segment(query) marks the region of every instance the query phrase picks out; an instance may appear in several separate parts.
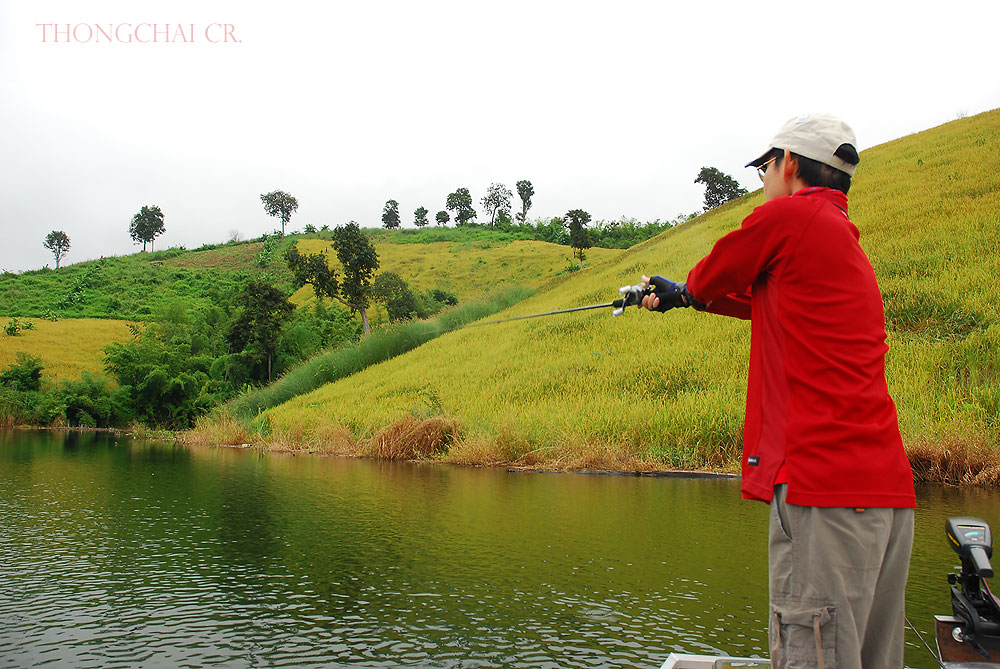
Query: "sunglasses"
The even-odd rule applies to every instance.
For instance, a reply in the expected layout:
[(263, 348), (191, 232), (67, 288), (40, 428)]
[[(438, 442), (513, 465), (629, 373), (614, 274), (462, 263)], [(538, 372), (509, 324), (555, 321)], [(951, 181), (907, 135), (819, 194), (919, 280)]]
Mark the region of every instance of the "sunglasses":
[(760, 178), (762, 182), (763, 182), (767, 169), (770, 163), (774, 162), (777, 158), (777, 155), (756, 168)]

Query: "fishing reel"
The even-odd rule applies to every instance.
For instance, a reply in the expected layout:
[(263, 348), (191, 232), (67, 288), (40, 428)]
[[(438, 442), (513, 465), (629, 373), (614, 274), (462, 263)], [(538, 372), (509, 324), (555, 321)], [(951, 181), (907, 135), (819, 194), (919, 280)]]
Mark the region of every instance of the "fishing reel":
[(962, 623), (952, 631), (952, 638), (961, 643), (968, 643), (982, 658), (991, 659), (988, 650), (1000, 651), (1000, 602), (992, 593), (986, 580), (995, 574), (989, 559), (992, 555), (992, 540), (990, 526), (980, 519), (967, 517), (953, 517), (946, 520), (946, 535), (951, 546), (961, 558), (961, 570), (958, 574), (952, 573), (948, 575), (951, 593), (953, 616)]
[(638, 306), (641, 304), (643, 297), (652, 293), (654, 288), (650, 285), (644, 284), (638, 284), (633, 286), (622, 286), (618, 291), (623, 297), (613, 302), (613, 306), (616, 307), (612, 313), (613, 318), (623, 314), (627, 306)]

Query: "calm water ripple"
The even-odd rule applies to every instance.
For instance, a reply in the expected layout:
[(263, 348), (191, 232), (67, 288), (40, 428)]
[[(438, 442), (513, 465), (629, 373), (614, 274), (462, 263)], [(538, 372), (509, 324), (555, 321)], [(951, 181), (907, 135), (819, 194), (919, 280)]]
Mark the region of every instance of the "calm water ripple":
[[(501, 471), (284, 456), (129, 441), (104, 435), (0, 433), (0, 666), (217, 666), (656, 667), (670, 651), (764, 654), (766, 643), (766, 506), (740, 501), (736, 482), (508, 474)], [(918, 534), (908, 593), (910, 616), (922, 631), (930, 630), (930, 614), (948, 611), (945, 575), (954, 562), (940, 528), (946, 515), (972, 514), (1000, 524), (1000, 507), (992, 492), (921, 489)], [(908, 635), (907, 659), (910, 666), (930, 666), (928, 657)]]

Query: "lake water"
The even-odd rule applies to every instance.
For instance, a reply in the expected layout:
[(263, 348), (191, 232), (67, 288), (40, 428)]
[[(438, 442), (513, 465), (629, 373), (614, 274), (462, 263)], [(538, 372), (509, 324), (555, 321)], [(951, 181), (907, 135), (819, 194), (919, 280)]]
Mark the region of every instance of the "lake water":
[[(0, 666), (370, 666), (657, 667), (670, 651), (766, 654), (766, 505), (739, 500), (738, 481), (555, 474), (516, 474), (498, 470), (273, 454), (138, 441), (103, 434), (0, 432)], [(994, 492), (929, 486), (918, 489), (917, 536), (908, 589), (908, 616), (932, 644), (932, 614), (950, 612), (946, 576), (958, 559), (944, 541), (943, 523), (948, 515), (978, 515), (1000, 529), (1000, 500)], [(932, 667), (933, 659), (907, 631), (907, 666)]]

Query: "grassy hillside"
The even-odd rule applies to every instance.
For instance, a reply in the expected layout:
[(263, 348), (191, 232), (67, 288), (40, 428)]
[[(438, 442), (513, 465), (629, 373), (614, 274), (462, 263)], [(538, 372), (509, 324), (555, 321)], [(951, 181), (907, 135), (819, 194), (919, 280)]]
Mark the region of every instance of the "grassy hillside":
[[(0, 334), (0, 370), (14, 362), (19, 351), (40, 357), (44, 364), (43, 381), (47, 383), (62, 380), (78, 380), (84, 370), (97, 374), (104, 374), (103, 354), (102, 347), (113, 341), (124, 341), (131, 337), (126, 321), (102, 319), (65, 319), (54, 322), (41, 319), (29, 319), (35, 329), (23, 331), (18, 337), (10, 337)], [(6, 325), (9, 319), (0, 317), (0, 328)]]
[[(256, 269), (254, 258), (260, 250), (260, 243), (249, 243), (199, 252), (177, 249), (107, 258), (70, 265), (55, 271), (46, 269), (16, 274), (0, 274), (0, 316), (16, 316), (42, 318), (53, 315), (62, 318), (104, 318), (130, 320), (146, 320), (169, 303), (180, 300), (189, 307), (219, 303)], [(278, 261), (270, 272), (278, 284), (291, 291), (291, 278)]]
[[(455, 461), (614, 467), (708, 467), (735, 470), (740, 446), (749, 344), (748, 323), (680, 309), (665, 315), (633, 311), (616, 320), (602, 312), (588, 312), (458, 331), (264, 413), (256, 425), (275, 442), (369, 452), (417, 419), (436, 417), (456, 426), (457, 435), (445, 457)], [(865, 151), (851, 195), (852, 216), (884, 290), (890, 349), (888, 360), (889, 386), (899, 408), (904, 439), (921, 476), (941, 479), (963, 475), (969, 480), (997, 477), (1000, 446), (1000, 332), (994, 279), (1000, 272), (1000, 110), (960, 120)], [(721, 235), (734, 228), (763, 198), (759, 191), (628, 250), (613, 261), (571, 276), (501, 315), (523, 314), (609, 300), (619, 285), (636, 282), (642, 272), (681, 278)]]

